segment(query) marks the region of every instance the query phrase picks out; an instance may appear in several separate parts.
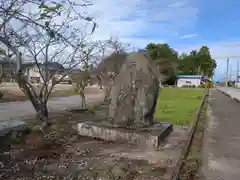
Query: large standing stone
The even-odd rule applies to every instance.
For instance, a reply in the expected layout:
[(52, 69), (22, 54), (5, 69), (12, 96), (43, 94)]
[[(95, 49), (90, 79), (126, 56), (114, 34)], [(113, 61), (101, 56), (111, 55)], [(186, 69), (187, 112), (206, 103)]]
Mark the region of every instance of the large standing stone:
[(159, 89), (159, 77), (157, 71), (153, 65), (151, 59), (142, 53), (131, 53), (126, 59), (125, 63), (123, 64), (119, 73), (116, 77), (113, 84), (110, 94), (109, 114), (111, 121), (107, 121), (105, 118), (93, 121), (87, 121), (79, 122), (77, 126), (78, 133), (83, 136), (87, 136), (100, 139), (107, 141), (112, 141), (137, 145), (149, 150), (151, 149), (158, 150), (163, 141), (173, 130), (172, 124), (166, 123), (161, 123), (153, 120), (154, 113), (157, 101)]
[(115, 80), (111, 90), (110, 95), (109, 115), (112, 120), (113, 125), (123, 127), (139, 128), (146, 127), (153, 125), (153, 118), (157, 101), (159, 89), (159, 84), (158, 75), (157, 71), (153, 65), (150, 58), (146, 55), (142, 53), (131, 53), (127, 58)]

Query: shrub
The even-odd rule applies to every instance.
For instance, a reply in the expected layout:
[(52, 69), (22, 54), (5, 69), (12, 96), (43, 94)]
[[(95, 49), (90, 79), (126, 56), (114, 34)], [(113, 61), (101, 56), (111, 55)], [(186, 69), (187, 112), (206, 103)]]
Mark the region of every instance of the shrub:
[(197, 87), (200, 88), (206, 88), (205, 84), (201, 84)]
[(195, 88), (197, 86), (193, 85), (183, 85), (182, 88)]
[(213, 88), (213, 84), (214, 83), (211, 82), (207, 83), (207, 88)]
[(206, 84), (201, 84), (197, 87), (200, 88), (212, 88), (213, 87), (213, 83), (211, 82), (210, 82)]

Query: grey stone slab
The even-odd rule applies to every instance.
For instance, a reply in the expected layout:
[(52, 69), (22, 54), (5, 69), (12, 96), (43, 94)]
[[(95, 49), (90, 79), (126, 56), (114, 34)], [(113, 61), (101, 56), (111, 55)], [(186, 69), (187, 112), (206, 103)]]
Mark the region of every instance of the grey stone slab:
[(22, 121), (18, 120), (8, 120), (4, 121), (0, 121), (0, 136), (3, 136), (13, 131), (23, 131), (27, 129), (28, 129), (28, 128), (27, 124)]
[(2, 152), (6, 151), (11, 143), (11, 141), (17, 138), (21, 138), (25, 136), (24, 135), (30, 131), (30, 129), (27, 124), (22, 121), (18, 120), (8, 120), (4, 121), (0, 121), (0, 152)]
[(77, 126), (77, 128), (79, 135), (95, 138), (101, 139), (105, 141), (114, 141), (132, 144), (138, 145), (147, 149), (153, 149), (157, 150), (159, 147), (162, 141), (172, 132), (173, 128), (172, 124), (167, 123), (163, 123), (157, 122), (152, 126), (148, 128), (133, 129), (117, 127), (114, 127), (109, 123), (103, 120), (102, 121), (94, 122), (89, 121), (85, 122), (79, 122)]

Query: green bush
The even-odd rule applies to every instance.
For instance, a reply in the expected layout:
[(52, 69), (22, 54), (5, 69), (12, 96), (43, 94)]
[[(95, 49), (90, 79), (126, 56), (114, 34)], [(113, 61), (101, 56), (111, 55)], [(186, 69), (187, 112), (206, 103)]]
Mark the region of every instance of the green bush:
[(200, 88), (206, 88), (205, 84), (201, 84), (197, 87)]
[(193, 85), (183, 85), (182, 88), (195, 88), (197, 86)]
[(214, 83), (211, 82), (207, 83), (207, 88), (213, 88), (213, 84)]
[(206, 84), (201, 84), (197, 87), (200, 88), (212, 88), (213, 87), (213, 83), (211, 82), (210, 82)]

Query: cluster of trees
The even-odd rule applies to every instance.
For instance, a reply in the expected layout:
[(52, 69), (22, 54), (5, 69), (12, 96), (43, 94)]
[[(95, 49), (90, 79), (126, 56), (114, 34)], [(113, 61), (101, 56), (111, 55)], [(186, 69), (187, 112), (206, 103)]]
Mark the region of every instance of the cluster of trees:
[(172, 49), (168, 44), (160, 44), (150, 43), (144, 49), (138, 50), (142, 52), (147, 52), (156, 63), (162, 78), (162, 82), (165, 83), (163, 82), (170, 84), (174, 83), (174, 78), (175, 80), (176, 75), (205, 75), (211, 77), (213, 76), (215, 70), (217, 65), (215, 60), (213, 59), (212, 59), (210, 51), (208, 47), (206, 46), (202, 46), (198, 51), (194, 50), (188, 53), (179, 54), (176, 50)]

